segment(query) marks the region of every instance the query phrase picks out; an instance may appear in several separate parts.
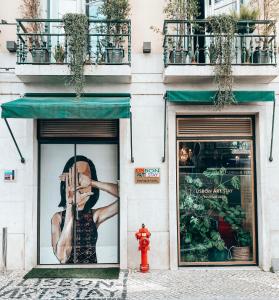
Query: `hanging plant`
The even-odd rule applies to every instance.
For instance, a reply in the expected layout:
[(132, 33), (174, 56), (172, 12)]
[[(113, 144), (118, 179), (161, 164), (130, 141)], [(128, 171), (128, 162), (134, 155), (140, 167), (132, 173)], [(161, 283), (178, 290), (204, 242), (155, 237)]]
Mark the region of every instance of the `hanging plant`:
[(85, 83), (84, 68), (84, 64), (86, 59), (87, 51), (87, 45), (88, 29), (89, 25), (87, 16), (82, 14), (68, 13), (63, 17), (65, 34), (66, 34), (68, 45), (69, 64), (71, 76), (69, 83), (71, 85), (73, 85), (77, 96), (79, 98), (84, 89)]
[(211, 28), (214, 39), (213, 43), (211, 46), (214, 50), (215, 62), (214, 67), (215, 81), (217, 85), (217, 90), (216, 94), (214, 98), (214, 102), (217, 108), (221, 109), (224, 105), (236, 103), (236, 100), (233, 94), (233, 85), (232, 62), (233, 46), (235, 33), (237, 22), (234, 16), (222, 14), (222, 15), (213, 16), (208, 18), (209, 23), (209, 27)]

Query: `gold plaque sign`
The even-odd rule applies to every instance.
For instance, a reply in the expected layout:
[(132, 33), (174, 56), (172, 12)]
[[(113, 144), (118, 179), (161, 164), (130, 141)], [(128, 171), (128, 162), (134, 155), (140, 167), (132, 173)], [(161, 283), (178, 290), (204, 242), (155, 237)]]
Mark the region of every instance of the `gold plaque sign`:
[(135, 181), (136, 183), (147, 184), (155, 184), (160, 183), (160, 168), (136, 168), (135, 171)]

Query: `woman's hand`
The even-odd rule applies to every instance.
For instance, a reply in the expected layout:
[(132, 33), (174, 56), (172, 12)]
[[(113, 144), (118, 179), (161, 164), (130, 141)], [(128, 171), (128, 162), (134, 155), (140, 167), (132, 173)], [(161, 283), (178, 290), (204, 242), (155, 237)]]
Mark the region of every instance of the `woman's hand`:
[(87, 187), (92, 185), (92, 181), (91, 178), (90, 178), (82, 173), (78, 173), (78, 189), (84, 188), (88, 188)]

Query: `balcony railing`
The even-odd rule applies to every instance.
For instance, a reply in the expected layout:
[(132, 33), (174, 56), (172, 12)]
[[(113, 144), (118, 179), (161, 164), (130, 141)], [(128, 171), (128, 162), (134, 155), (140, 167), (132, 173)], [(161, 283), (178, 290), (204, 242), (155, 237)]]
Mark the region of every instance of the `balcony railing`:
[[(17, 19), (17, 64), (69, 64), (69, 38), (65, 33), (63, 20), (59, 19)], [(87, 38), (87, 44), (85, 64), (129, 65), (131, 64), (131, 27), (130, 20), (117, 20), (113, 21), (101, 20), (89, 20), (89, 24)]]
[[(164, 63), (166, 68), (169, 65), (190, 65), (194, 64), (205, 65), (212, 65), (216, 64), (216, 37), (212, 31), (208, 20), (197, 20), (193, 21), (181, 20), (166, 20), (164, 23)], [(257, 64), (268, 65), (277, 65), (277, 59), (276, 28), (274, 21), (239, 21), (237, 24), (231, 50), (232, 50), (232, 65), (253, 65)]]

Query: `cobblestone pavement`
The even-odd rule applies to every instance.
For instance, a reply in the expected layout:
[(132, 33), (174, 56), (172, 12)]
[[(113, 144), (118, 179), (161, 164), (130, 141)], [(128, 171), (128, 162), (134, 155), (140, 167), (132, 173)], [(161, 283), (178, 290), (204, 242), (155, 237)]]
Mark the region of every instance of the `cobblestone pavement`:
[(135, 271), (125, 272), (121, 272), (118, 280), (76, 279), (36, 279), (22, 280), (23, 272), (9, 272), (4, 275), (0, 273), (0, 299), (63, 299), (67, 300), (94, 299), (131, 300), (135, 299), (154, 300), (160, 299), (167, 300), (171, 299), (200, 300), (222, 299), (227, 300), (258, 300), (279, 299), (279, 274), (254, 270), (245, 271), (243, 270), (207, 270), (202, 269), (196, 270), (183, 269), (176, 271), (154, 271), (144, 274)]
[(22, 278), (25, 273), (19, 272), (9, 272), (5, 275), (0, 275), (0, 299), (40, 299), (44, 300), (53, 299), (74, 300), (87, 299), (96, 299), (103, 300), (108, 299), (119, 300), (126, 299), (127, 285), (127, 278), (128, 272), (121, 272), (118, 280), (79, 279), (33, 279), (23, 280)]
[(186, 268), (176, 271), (159, 271), (146, 274), (134, 273), (130, 273), (128, 281), (128, 299), (142, 299), (149, 300), (163, 299), (168, 300), (172, 299), (199, 300), (215, 299), (234, 300), (243, 299), (248, 300), (260, 299), (264, 300), (273, 299), (279, 299), (279, 274), (254, 270), (245, 271), (241, 270), (213, 270), (215, 269), (207, 270), (187, 270)]

